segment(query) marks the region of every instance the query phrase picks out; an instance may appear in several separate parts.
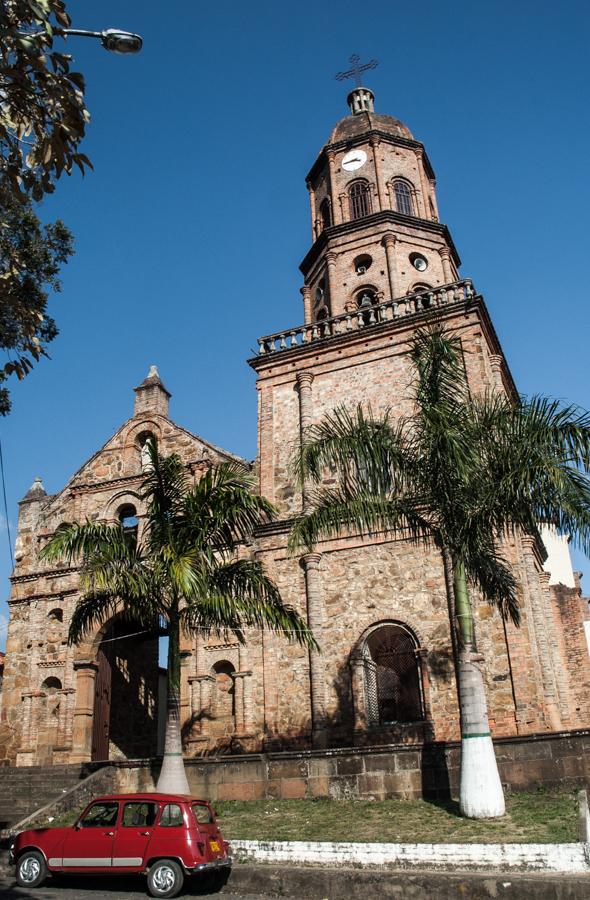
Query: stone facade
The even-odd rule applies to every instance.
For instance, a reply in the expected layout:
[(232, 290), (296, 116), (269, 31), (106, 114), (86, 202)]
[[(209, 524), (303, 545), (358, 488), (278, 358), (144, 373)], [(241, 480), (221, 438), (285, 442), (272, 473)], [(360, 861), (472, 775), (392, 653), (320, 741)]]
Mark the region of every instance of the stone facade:
[[(279, 508), (279, 520), (259, 530), (247, 551), (262, 560), (286, 600), (308, 619), (322, 652), (310, 652), (275, 635), (251, 631), (245, 646), (226, 638), (186, 639), (182, 651), (182, 701), (186, 755), (330, 746), (420, 745), (459, 738), (459, 723), (448, 597), (440, 552), (381, 535), (326, 540), (300, 559), (287, 553), (290, 519), (310, 504), (309, 496), (295, 487), (290, 468), (292, 452), (307, 427), (344, 402), (370, 404), (373, 410), (397, 416), (411, 412), (412, 368), (407, 354), (415, 328), (437, 316), (460, 334), (471, 391), (516, 391), (484, 302), (469, 280), (458, 280), (459, 258), (447, 227), (439, 222), (433, 171), (423, 146), (394, 118), (373, 114), (371, 92), (351, 93), (351, 107), (362, 109), (338, 123), (307, 177), (312, 216), (312, 246), (302, 264), (304, 325), (259, 339), (260, 354), (250, 361), (259, 379), (259, 490)], [(156, 642), (152, 635), (123, 635), (117, 622), (108, 623), (75, 649), (66, 645), (67, 623), (79, 594), (76, 570), (39, 563), (38, 550), (61, 522), (89, 519), (121, 522), (141, 532), (142, 506), (138, 493), (146, 437), (155, 434), (163, 453), (178, 452), (195, 480), (210, 465), (233, 456), (174, 424), (168, 416), (169, 395), (154, 368), (136, 391), (135, 413), (56, 496), (48, 497), (38, 480), (21, 502), (0, 729), (0, 759), (25, 765), (153, 755), (158, 711)], [(517, 629), (475, 597), (477, 638), (485, 672), (492, 731), (498, 737), (581, 728), (590, 725), (590, 664), (583, 626), (587, 608), (578, 585), (550, 585), (541, 538), (515, 535), (504, 547), (520, 583), (522, 625)]]

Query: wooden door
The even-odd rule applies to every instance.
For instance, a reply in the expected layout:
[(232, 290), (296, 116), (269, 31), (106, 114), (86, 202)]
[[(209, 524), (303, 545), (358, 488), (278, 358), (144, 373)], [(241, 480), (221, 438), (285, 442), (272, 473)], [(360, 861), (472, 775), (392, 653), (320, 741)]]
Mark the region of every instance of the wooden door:
[(109, 743), (112, 673), (111, 667), (112, 645), (109, 641), (99, 645), (97, 657), (98, 668), (95, 683), (92, 747), (92, 760), (107, 760), (109, 756)]

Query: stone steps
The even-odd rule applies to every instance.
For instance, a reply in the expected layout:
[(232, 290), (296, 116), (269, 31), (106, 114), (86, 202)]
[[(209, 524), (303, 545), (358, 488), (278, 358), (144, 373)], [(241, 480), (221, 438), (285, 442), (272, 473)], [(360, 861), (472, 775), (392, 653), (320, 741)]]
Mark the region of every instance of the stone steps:
[(68, 790), (78, 784), (83, 776), (81, 766), (77, 765), (49, 767), (24, 767), (20, 768), (0, 767), (0, 830), (8, 828), (36, 810), (57, 799)]

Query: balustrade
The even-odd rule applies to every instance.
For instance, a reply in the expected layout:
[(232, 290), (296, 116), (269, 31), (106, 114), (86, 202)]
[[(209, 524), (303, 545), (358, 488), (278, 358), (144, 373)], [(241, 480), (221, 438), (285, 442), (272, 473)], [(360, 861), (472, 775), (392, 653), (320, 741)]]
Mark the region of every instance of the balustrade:
[(466, 279), (426, 291), (417, 292), (372, 306), (363, 308), (263, 337), (258, 340), (259, 355), (263, 355), (302, 346), (312, 342), (328, 339), (337, 335), (383, 324), (406, 317), (432, 311), (471, 299), (475, 294), (471, 280)]

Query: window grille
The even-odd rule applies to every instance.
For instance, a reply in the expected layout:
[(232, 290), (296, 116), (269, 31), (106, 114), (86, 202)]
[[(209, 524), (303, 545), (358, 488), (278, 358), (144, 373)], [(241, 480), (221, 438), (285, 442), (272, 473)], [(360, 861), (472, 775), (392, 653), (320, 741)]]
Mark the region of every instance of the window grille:
[(414, 214), (411, 189), (407, 182), (398, 180), (394, 184), (394, 191), (396, 208), (398, 212), (412, 217)]
[(352, 220), (364, 217), (371, 213), (371, 207), (369, 185), (363, 181), (357, 181), (352, 183), (349, 189), (350, 213), (350, 217)]
[(419, 664), (416, 656), (416, 645), (411, 635), (403, 627), (396, 625), (385, 625), (375, 630), (368, 638), (366, 645), (368, 652), (365, 658), (365, 676), (367, 708), (369, 721), (383, 725), (398, 723), (421, 721), (423, 716)]

